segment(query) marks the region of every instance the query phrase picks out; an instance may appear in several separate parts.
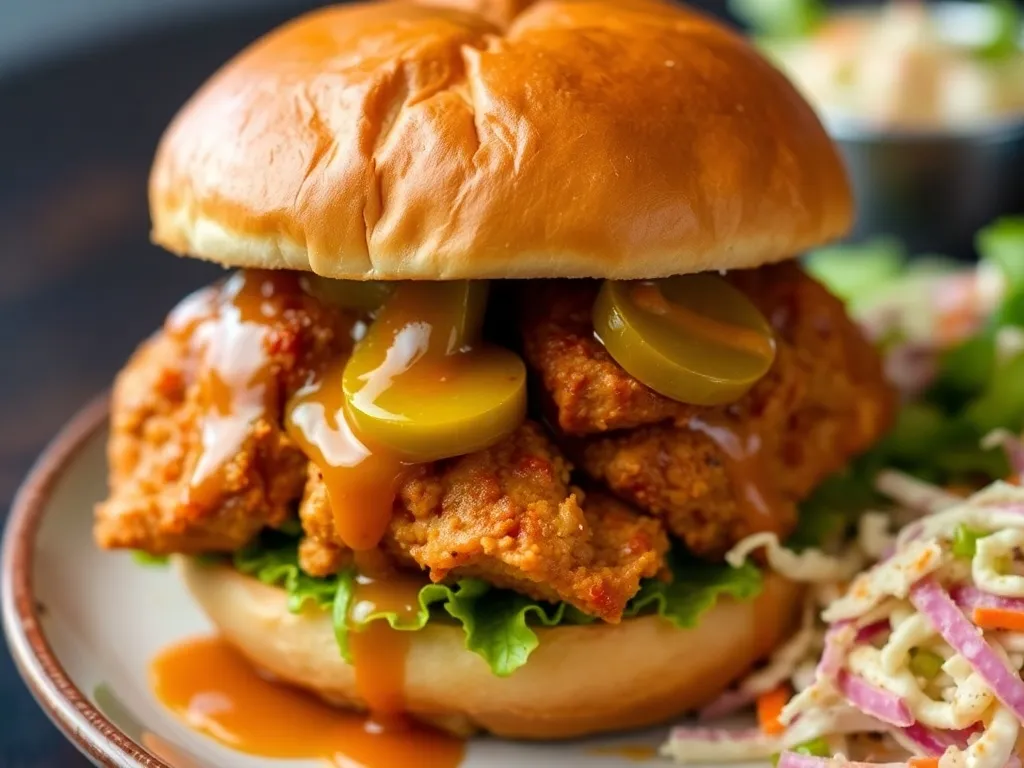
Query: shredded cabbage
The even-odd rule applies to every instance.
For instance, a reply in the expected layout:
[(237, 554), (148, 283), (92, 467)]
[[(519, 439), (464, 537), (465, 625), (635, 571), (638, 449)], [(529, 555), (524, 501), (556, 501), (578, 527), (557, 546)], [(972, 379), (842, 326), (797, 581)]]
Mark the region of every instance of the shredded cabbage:
[[(888, 729), (893, 741), (914, 755), (940, 756), (940, 767), (973, 768), (1004, 767), (1015, 749), (1020, 724), (1024, 721), (1024, 684), (1011, 655), (1022, 647), (1015, 632), (988, 632), (971, 623), (969, 609), (978, 605), (1019, 609), (1024, 603), (1024, 578), (999, 572), (999, 567), (1024, 544), (1022, 527), (1002, 528), (1005, 521), (1021, 523), (1024, 489), (998, 482), (951, 508), (924, 518), (923, 529), (928, 538), (906, 537), (891, 557), (876, 564), (852, 583), (845, 595), (827, 608), (823, 617), (831, 623), (825, 644), (832, 671), (840, 665), (838, 679), (819, 672), (814, 684), (793, 699), (782, 714), (791, 724), (839, 697), (861, 712), (898, 727)], [(952, 554), (954, 530), (965, 521), (983, 532), (969, 568), (963, 568)], [(915, 676), (910, 659), (919, 648), (944, 659), (940, 673), (929, 679)], [(875, 626), (872, 608), (885, 600), (890, 626), (880, 635), (850, 640), (854, 626)], [(987, 582), (992, 572), (999, 581)], [(980, 584), (974, 576), (984, 574)]]
[(773, 533), (763, 532), (748, 536), (735, 545), (725, 556), (726, 562), (736, 569), (744, 565), (752, 552), (764, 548), (770, 569), (791, 580), (801, 582), (831, 582), (850, 578), (863, 566), (864, 561), (856, 550), (850, 548), (840, 557), (831, 556), (816, 548), (808, 548), (801, 552), (796, 552), (781, 545), (777, 535)]
[[(857, 464), (851, 474), (814, 503), (818, 525), (837, 520), (844, 535), (825, 548), (788, 541), (784, 547), (774, 535), (761, 533), (744, 539), (726, 555), (734, 567), (760, 549), (769, 568), (809, 585), (810, 599), (821, 611), (766, 663), (703, 711), (704, 719), (733, 712), (766, 691), (788, 682), (794, 693), (778, 717), (786, 730), (773, 738), (751, 731), (674, 729), (662, 753), (683, 762), (732, 762), (777, 753), (779, 768), (905, 767), (912, 756), (938, 758), (940, 768), (1021, 768), (1017, 752), (1024, 713), (1024, 487), (1024, 378), (1024, 218), (1000, 223), (981, 235), (984, 261), (978, 271), (913, 276), (914, 283), (939, 306), (955, 292), (974, 298), (976, 315), (964, 335), (939, 341), (934, 330), (908, 324), (896, 329), (897, 343), (891, 344), (892, 322), (907, 323), (915, 312), (899, 310), (900, 279), (889, 276), (884, 307), (873, 305), (874, 333), (892, 350), (915, 348), (920, 366), (893, 433)], [(861, 308), (872, 306), (868, 294), (858, 294), (858, 275), (821, 270), (822, 276), (850, 278), (845, 297)], [(798, 748), (814, 738), (831, 745), (833, 758)], [(842, 503), (856, 498), (856, 513)]]

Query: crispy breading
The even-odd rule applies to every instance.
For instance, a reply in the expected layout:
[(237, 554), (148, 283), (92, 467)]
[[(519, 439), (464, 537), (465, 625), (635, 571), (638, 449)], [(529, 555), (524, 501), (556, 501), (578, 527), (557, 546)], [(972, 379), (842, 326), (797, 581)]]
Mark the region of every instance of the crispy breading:
[[(566, 600), (592, 615), (615, 621), (644, 578), (660, 573), (669, 541), (660, 521), (631, 512), (620, 502), (595, 495), (584, 504), (582, 493), (569, 486), (569, 464), (536, 424), (530, 423), (491, 450), (419, 467), (402, 485), (385, 545), (392, 559), (407, 568), (426, 569), (434, 580), (478, 576), (541, 599)], [(214, 497), (194, 497), (188, 490), (202, 450), (203, 413), (198, 382), (206, 360), (191, 338), (165, 330), (141, 347), (117, 379), (112, 405), (110, 497), (96, 507), (95, 537), (101, 546), (135, 548), (156, 554), (231, 551), (242, 547), (265, 526), (279, 527), (299, 507), (307, 536), (300, 546), (301, 564), (314, 575), (334, 573), (350, 559), (333, 530), (333, 519), (320, 474), (282, 429), (280, 408), (269, 408), (249, 425), (243, 440), (220, 470)], [(316, 370), (348, 353), (351, 318), (321, 307), (305, 296), (278, 297), (293, 305), (274, 320), (260, 350), (234, 350), (240, 355), (265, 354), (276, 393), (267, 402), (281, 404)]]
[[(143, 344), (117, 378), (112, 397), (111, 437), (108, 447), (110, 496), (96, 507), (94, 535), (101, 547), (140, 549), (155, 554), (231, 551), (244, 545), (264, 526), (278, 526), (294, 513), (294, 505), (306, 482), (307, 458), (282, 432), (279, 409), (273, 408), (251, 421), (235, 453), (219, 468), (214, 498), (198, 500), (189, 493), (189, 485), (202, 451), (202, 414), (198, 381), (203, 362), (190, 337), (163, 330)], [(343, 354), (351, 345), (349, 333), (354, 317), (322, 306), (296, 289), (276, 296), (282, 308), (259, 350), (233, 350), (237, 355), (264, 354), (277, 392), (268, 401), (282, 403), (321, 361)], [(217, 286), (196, 297), (213, 304), (223, 288)]]
[(558, 281), (529, 281), (524, 287), (523, 314), (523, 344), (526, 360), (540, 378), (544, 394), (550, 398), (556, 426), (567, 435), (580, 435), (625, 429), (671, 419), (685, 406), (661, 396), (625, 372), (595, 337), (591, 314), (600, 285), (599, 281), (572, 280)]
[[(777, 332), (778, 352), (774, 368), (742, 400), (726, 408), (702, 408), (674, 402), (654, 393), (620, 369), (594, 337), (589, 315), (598, 284), (585, 281), (532, 281), (524, 329), (526, 357), (553, 401), (559, 433), (553, 440), (532, 420), (489, 450), (419, 466), (403, 480), (382, 549), (400, 568), (425, 570), (434, 581), (474, 576), (543, 600), (565, 600), (588, 614), (615, 622), (643, 579), (661, 574), (668, 545), (666, 526), (699, 554), (714, 556), (750, 532), (773, 527), (784, 534), (793, 527), (797, 502), (880, 434), (890, 419), (894, 400), (883, 382), (879, 359), (832, 296), (793, 265), (733, 273), (728, 278), (756, 302)], [(95, 534), (100, 546), (136, 548), (152, 553), (232, 551), (248, 543), (264, 526), (278, 527), (299, 509), (305, 535), (300, 547), (300, 565), (314, 576), (334, 573), (352, 558), (334, 531), (333, 518), (321, 474), (284, 434), (282, 405), (317, 372), (348, 354), (354, 317), (306, 296), (286, 273), (273, 278), (282, 289), (273, 312), (260, 302), (255, 310), (272, 319), (256, 353), (266, 355), (270, 396), (218, 472), (214, 495), (189, 492), (209, 416), (198, 385), (209, 362), (197, 337), (169, 327), (142, 346), (117, 379), (112, 405), (109, 498), (97, 506)], [(572, 485), (565, 450), (587, 475), (587, 495)], [(253, 343), (251, 334), (232, 335), (235, 344)], [(255, 351), (229, 347), (229, 354), (245, 356)], [(758, 496), (769, 510), (758, 515)]]
[[(529, 422), (493, 448), (454, 459), (422, 466), (401, 487), (383, 547), (399, 562), (427, 570), (434, 582), (471, 576), (544, 600), (565, 601), (585, 612), (615, 622), (636, 591), (642, 578), (654, 577), (662, 570), (669, 541), (658, 519), (637, 515), (620, 502), (599, 493), (584, 494), (569, 485), (570, 466), (536, 423)], [(329, 501), (319, 473), (313, 468), (299, 514), (309, 538), (301, 550), (303, 568), (311, 572), (333, 571), (344, 562), (344, 551), (337, 545)]]
[[(644, 511), (663, 517), (671, 530), (700, 555), (717, 556), (742, 537), (759, 530), (776, 530), (784, 536), (795, 527), (797, 505), (825, 478), (868, 447), (888, 427), (894, 408), (893, 394), (885, 383), (878, 355), (848, 317), (841, 303), (793, 263), (728, 274), (728, 280), (747, 294), (768, 319), (777, 334), (777, 358), (772, 370), (743, 399), (726, 407), (699, 407), (674, 402), (645, 387), (620, 368), (594, 337), (590, 314), (599, 284), (580, 281), (551, 281), (530, 290), (541, 292), (526, 304), (525, 347), (528, 360), (539, 374), (555, 408), (557, 425), (566, 433), (580, 437), (563, 440), (589, 475)], [(752, 493), (763, 497), (764, 505), (749, 498)], [(769, 514), (757, 511), (762, 506), (770, 507)]]

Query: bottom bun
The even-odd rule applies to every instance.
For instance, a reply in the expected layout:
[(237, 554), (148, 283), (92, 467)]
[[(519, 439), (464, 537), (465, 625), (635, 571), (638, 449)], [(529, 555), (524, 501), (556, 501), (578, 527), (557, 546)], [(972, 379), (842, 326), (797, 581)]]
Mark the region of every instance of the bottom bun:
[[(722, 600), (692, 629), (681, 630), (655, 615), (627, 620), (618, 625), (599, 624), (536, 629), (541, 642), (526, 664), (507, 678), (496, 677), (481, 658), (465, 648), (462, 627), (435, 622), (413, 634), (406, 662), (404, 699), (413, 716), (463, 736), (481, 729), (502, 737), (526, 739), (558, 739), (659, 724), (707, 703), (777, 645), (794, 626), (800, 606), (800, 587), (775, 575), (767, 575), (761, 596), (751, 601)], [(294, 615), (287, 610), (285, 593), (225, 566), (211, 566), (182, 558), (179, 568), (185, 583), (224, 637), (262, 670), (283, 681), (308, 689), (332, 704), (355, 709), (364, 708), (355, 688), (353, 669), (338, 654), (329, 613), (313, 607)]]

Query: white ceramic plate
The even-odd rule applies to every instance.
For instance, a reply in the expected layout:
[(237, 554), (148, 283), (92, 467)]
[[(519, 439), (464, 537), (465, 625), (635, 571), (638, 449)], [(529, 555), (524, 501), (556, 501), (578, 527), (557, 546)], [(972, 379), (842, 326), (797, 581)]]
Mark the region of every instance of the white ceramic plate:
[[(88, 407), (68, 425), (39, 460), (15, 500), (4, 541), (2, 571), (3, 622), (11, 651), (27, 684), (52, 719), (79, 748), (100, 765), (137, 768), (252, 768), (271, 765), (283, 768), (323, 768), (323, 762), (267, 760), (234, 752), (183, 726), (152, 697), (147, 686), (147, 664), (159, 650), (183, 638), (211, 632), (211, 627), (169, 569), (140, 568), (128, 554), (101, 552), (91, 542), (92, 507), (105, 493), (106, 464), (105, 455), (107, 404), (105, 398)], [(618, 738), (558, 744), (520, 744), (480, 738), (469, 743), (463, 768), (528, 765), (564, 768), (611, 768), (637, 765), (613, 751), (622, 747), (657, 746), (666, 731), (662, 729)]]

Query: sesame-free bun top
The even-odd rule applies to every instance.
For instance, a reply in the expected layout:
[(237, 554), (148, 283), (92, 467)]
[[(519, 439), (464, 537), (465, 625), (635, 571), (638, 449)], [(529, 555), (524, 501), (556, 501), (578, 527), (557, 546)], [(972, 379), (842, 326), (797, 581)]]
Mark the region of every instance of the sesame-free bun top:
[(256, 42), (214, 75), (177, 116), (160, 144), (149, 185), (154, 241), (172, 251), (233, 266), (297, 269), (345, 279), (436, 279), (585, 276), (624, 279), (756, 266), (780, 260), (845, 233), (852, 218), (851, 196), (840, 159), (816, 116), (794, 88), (739, 35), (691, 10), (655, 0), (438, 0), (428, 3), (392, 2), (328, 7), (301, 17)]

